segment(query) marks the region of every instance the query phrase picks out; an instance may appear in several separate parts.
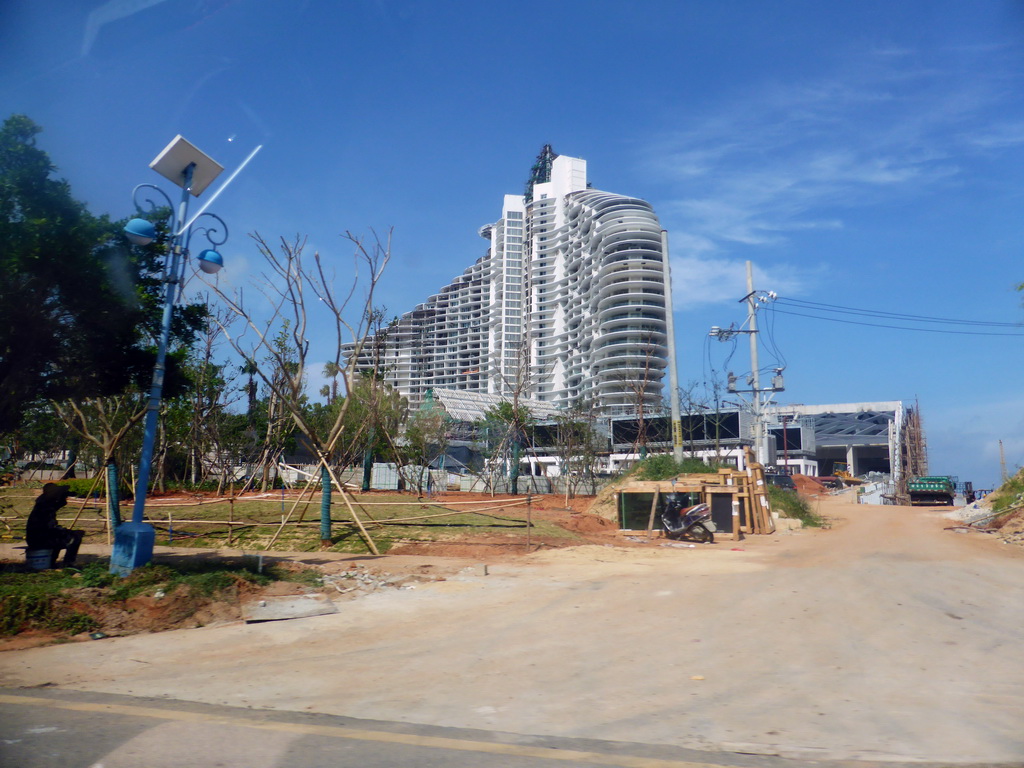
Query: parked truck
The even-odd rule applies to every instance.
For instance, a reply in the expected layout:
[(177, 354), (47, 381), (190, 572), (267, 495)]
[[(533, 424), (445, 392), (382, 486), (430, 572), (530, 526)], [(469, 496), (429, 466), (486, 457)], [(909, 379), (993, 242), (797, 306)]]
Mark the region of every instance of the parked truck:
[(923, 476), (910, 479), (907, 484), (907, 490), (911, 505), (916, 506), (936, 506), (940, 505), (953, 506), (956, 490), (956, 479), (948, 476)]

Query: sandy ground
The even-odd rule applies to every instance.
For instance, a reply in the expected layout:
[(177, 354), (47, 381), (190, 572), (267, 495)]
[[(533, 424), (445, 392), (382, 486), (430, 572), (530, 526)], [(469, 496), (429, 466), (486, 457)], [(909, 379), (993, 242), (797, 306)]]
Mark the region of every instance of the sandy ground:
[(74, 689), (541, 735), (585, 737), (810, 758), (1024, 763), (1024, 663), (1024, 551), (981, 534), (944, 531), (951, 523), (934, 510), (859, 506), (825, 498), (820, 510), (835, 521), (830, 530), (804, 531), (689, 548), (587, 546), (453, 568), (449, 579), (350, 601), (336, 615), (251, 625), (236, 624), (0, 653), (0, 684), (11, 686), (53, 685)]

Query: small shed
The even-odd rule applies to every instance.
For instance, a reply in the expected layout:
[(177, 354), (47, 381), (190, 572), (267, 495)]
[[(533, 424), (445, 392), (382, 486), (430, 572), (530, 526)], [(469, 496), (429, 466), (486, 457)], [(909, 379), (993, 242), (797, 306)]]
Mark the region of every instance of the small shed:
[(615, 504), (620, 528), (624, 530), (648, 531), (658, 527), (658, 514), (663, 507), (665, 494), (682, 493), (689, 496), (687, 507), (705, 502), (710, 506), (712, 518), (718, 533), (731, 533), (734, 540), (738, 540), (742, 534), (766, 534), (775, 532), (775, 526), (769, 503), (763, 468), (760, 464), (749, 462), (747, 468), (742, 470), (723, 468), (714, 473), (684, 474), (668, 480), (652, 481), (631, 481), (619, 488), (615, 495)]

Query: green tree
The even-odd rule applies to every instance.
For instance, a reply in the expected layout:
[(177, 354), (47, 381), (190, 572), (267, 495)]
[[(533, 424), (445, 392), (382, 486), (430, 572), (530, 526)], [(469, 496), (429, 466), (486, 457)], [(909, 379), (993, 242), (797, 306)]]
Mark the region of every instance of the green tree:
[(596, 419), (594, 406), (578, 401), (555, 418), (557, 429), (557, 449), (565, 486), (566, 500), (574, 498), (581, 488), (589, 487), (591, 493), (595, 492), (595, 476), (594, 471), (598, 456), (604, 442), (596, 428)]
[[(160, 322), (161, 282), (158, 275), (162, 244), (131, 248), (122, 236), (120, 224), (90, 214), (84, 205), (73, 198), (67, 181), (53, 178), (55, 169), (46, 153), (35, 145), (41, 129), (26, 116), (14, 115), (0, 126), (0, 289), (0, 434), (16, 429), (27, 406), (45, 400), (87, 399), (119, 394), (132, 382), (146, 390), (153, 367), (155, 339)], [(188, 345), (204, 319), (202, 309), (189, 306), (176, 312), (175, 329), (177, 341)], [(166, 388), (173, 393), (177, 374), (169, 367)]]
[[(409, 417), (404, 434), (404, 445), (406, 456), (413, 465), (425, 467), (447, 449), (448, 439), (449, 418), (442, 408), (436, 405), (419, 409)], [(421, 473), (416, 480), (418, 491), (422, 493), (424, 480)]]
[(393, 461), (398, 461), (395, 439), (399, 433), (407, 411), (407, 402), (391, 385), (373, 376), (371, 371), (355, 374), (347, 400), (348, 406), (344, 415), (345, 432), (349, 437), (345, 444), (339, 444), (335, 454), (341, 464), (357, 463), (367, 451), (376, 458)]
[(504, 400), (484, 412), (484, 419), (478, 425), (478, 431), (485, 436), (485, 444), (482, 451), (489, 459), (492, 477), (491, 484), (494, 483), (493, 473), (500, 470), (509, 480), (509, 491), (513, 494), (518, 494), (518, 482), (520, 474), (520, 462), (523, 447), (529, 445), (529, 431), (534, 422), (533, 416), (526, 406), (518, 402), (518, 393), (515, 393), (513, 401)]

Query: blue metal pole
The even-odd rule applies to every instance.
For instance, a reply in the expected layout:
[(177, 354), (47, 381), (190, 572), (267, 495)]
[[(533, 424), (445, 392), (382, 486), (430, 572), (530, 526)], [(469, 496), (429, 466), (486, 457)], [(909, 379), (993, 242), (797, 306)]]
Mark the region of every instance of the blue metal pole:
[(136, 485), (131, 523), (122, 524), (116, 532), (111, 559), (111, 572), (126, 575), (137, 567), (147, 564), (152, 558), (155, 531), (150, 524), (143, 522), (146, 498), (159, 415), (174, 304), (178, 287), (180, 267), (183, 256), (186, 233), (177, 231), (179, 223), (187, 220), (188, 199), (191, 192), (194, 164), (190, 164), (183, 172), (182, 195), (177, 216), (171, 221), (174, 234), (171, 245), (170, 264), (164, 272), (166, 284), (161, 333), (149, 396), (142, 449)]
[(321, 485), (322, 491), (320, 532), (322, 545), (331, 543), (331, 508), (332, 488), (330, 474), (326, 466), (321, 466)]
[(110, 459), (107, 464), (108, 502), (108, 513), (110, 522), (111, 530), (116, 532), (122, 523), (120, 512), (118, 480), (117, 466), (113, 459)]
[[(135, 495), (132, 522), (139, 523), (143, 522), (145, 502), (157, 429), (166, 365), (166, 357), (170, 339), (171, 323), (178, 284), (183, 249), (184, 233), (177, 233), (173, 239), (170, 257), (171, 262), (165, 277), (166, 285), (161, 334), (148, 403), (143, 444)], [(184, 181), (178, 215), (173, 225), (186, 219), (194, 165), (190, 164), (184, 171)]]

